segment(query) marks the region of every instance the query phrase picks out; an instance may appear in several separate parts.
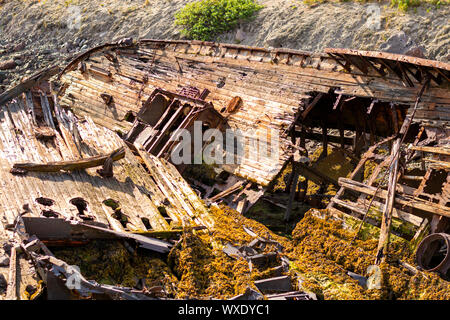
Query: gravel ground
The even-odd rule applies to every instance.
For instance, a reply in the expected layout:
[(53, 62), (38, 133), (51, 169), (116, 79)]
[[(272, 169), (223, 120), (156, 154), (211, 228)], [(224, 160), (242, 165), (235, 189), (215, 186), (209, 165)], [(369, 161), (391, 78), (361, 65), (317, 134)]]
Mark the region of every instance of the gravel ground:
[[(180, 31), (174, 24), (174, 13), (191, 1), (173, 0), (123, 0), (119, 1), (77, 0), (44, 0), (38, 1), (0, 0), (0, 92), (40, 69), (55, 63), (65, 63), (78, 53), (101, 43), (120, 39), (125, 37), (142, 38), (177, 39), (181, 38)], [(242, 23), (236, 30), (217, 37), (217, 41), (267, 47), (284, 47), (312, 51), (318, 51), (326, 47), (344, 47), (368, 50), (380, 50), (400, 53), (404, 53), (413, 48), (420, 48), (426, 57), (448, 62), (450, 54), (450, 6), (443, 6), (439, 9), (429, 6), (423, 6), (404, 14), (379, 4), (337, 3), (328, 3), (312, 6), (305, 5), (299, 0), (258, 0), (266, 7), (257, 13), (253, 21)]]

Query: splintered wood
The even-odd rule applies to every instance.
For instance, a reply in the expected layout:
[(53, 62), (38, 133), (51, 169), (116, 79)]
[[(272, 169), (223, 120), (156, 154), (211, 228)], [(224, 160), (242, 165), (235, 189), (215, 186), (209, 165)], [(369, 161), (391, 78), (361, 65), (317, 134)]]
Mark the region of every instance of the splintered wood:
[[(144, 164), (149, 168), (159, 168), (158, 171), (148, 172), (117, 135), (108, 129), (99, 127), (89, 118), (78, 121), (62, 110), (58, 109), (51, 96), (41, 91), (38, 100), (32, 99), (37, 93), (26, 93), (0, 108), (0, 169), (2, 192), (0, 196), (0, 207), (3, 223), (7, 226), (12, 226), (18, 213), (39, 217), (55, 217), (78, 220), (91, 219), (119, 231), (167, 230), (177, 226), (212, 226), (207, 216), (207, 210), (198, 197), (189, 187), (173, 166), (154, 157)], [(32, 130), (40, 126), (47, 126), (54, 136), (51, 141), (38, 139)], [(105, 165), (109, 160), (114, 177), (102, 177), (94, 167)], [(28, 171), (27, 175), (14, 175), (9, 172), (14, 165), (14, 169)], [(40, 118), (32, 115), (41, 113), (44, 105), (48, 106), (47, 117)], [(111, 204), (115, 202), (122, 212), (119, 218)], [(166, 193), (166, 189), (177, 190), (177, 198), (171, 193)], [(194, 211), (203, 211), (203, 216), (194, 217)], [(161, 212), (161, 207), (168, 207), (164, 216)], [(52, 114), (58, 114), (57, 120), (53, 119)], [(64, 118), (64, 122), (55, 121)]]

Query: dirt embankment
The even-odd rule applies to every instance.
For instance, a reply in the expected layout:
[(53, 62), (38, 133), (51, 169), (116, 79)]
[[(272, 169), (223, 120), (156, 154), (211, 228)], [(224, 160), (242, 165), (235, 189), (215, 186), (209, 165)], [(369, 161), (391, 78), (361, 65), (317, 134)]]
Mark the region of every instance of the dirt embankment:
[[(57, 62), (63, 63), (77, 53), (98, 44), (126, 37), (141, 38), (181, 39), (180, 29), (174, 26), (174, 14), (187, 3), (193, 1), (179, 0), (131, 0), (113, 1), (66, 0), (40, 1), (5, 0), (0, 3), (0, 70), (0, 92), (14, 84), (22, 77), (28, 75), (41, 68)], [(448, 61), (450, 53), (450, 25), (448, 21), (450, 14), (450, 6), (446, 5), (438, 9), (431, 6), (423, 6), (405, 13), (389, 8), (384, 4), (334, 3), (325, 3), (311, 7), (298, 0), (258, 0), (266, 7), (257, 13), (253, 21), (242, 23), (238, 29), (217, 37), (217, 41), (267, 47), (285, 47), (313, 51), (318, 51), (326, 47), (344, 47), (369, 50), (380, 50), (403, 53), (414, 47), (421, 47), (427, 57), (439, 60)]]

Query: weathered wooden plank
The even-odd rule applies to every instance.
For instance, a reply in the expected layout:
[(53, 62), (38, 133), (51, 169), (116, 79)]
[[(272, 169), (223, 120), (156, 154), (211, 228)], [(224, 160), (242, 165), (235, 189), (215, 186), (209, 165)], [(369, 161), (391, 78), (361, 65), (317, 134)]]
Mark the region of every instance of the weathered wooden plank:
[(27, 171), (48, 172), (70, 171), (83, 169), (100, 166), (104, 164), (106, 160), (110, 158), (114, 161), (117, 161), (121, 159), (125, 156), (125, 149), (122, 147), (108, 155), (100, 156), (96, 156), (88, 158), (77, 160), (64, 161), (56, 162), (50, 162), (45, 164), (31, 163), (15, 163), (13, 166), (14, 169), (22, 169)]
[(420, 151), (432, 153), (445, 155), (450, 156), (450, 147), (442, 146), (437, 147), (419, 146), (411, 146), (411, 149), (416, 151)]

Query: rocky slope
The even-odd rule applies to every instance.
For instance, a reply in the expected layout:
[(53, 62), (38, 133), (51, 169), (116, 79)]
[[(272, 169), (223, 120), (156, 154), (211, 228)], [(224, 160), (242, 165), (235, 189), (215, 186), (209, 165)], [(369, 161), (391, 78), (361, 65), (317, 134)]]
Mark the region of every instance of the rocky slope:
[[(141, 38), (181, 38), (180, 29), (174, 26), (174, 13), (191, 1), (181, 0), (109, 0), (103, 1), (75, 0), (31, 1), (5, 0), (0, 2), (0, 92), (39, 69), (55, 63), (64, 63), (76, 54), (98, 44), (126, 37)], [(258, 0), (266, 7), (257, 13), (253, 21), (241, 23), (238, 29), (218, 37), (216, 41), (236, 43), (257, 46), (285, 47), (313, 51), (317, 51), (327, 47), (344, 47), (369, 50), (380, 50), (403, 53), (413, 48), (420, 47), (426, 56), (433, 59), (448, 61), (450, 53), (450, 6), (442, 6), (440, 10), (428, 5), (403, 13), (379, 3), (360, 4), (356, 3), (326, 3), (308, 7), (299, 0)]]

